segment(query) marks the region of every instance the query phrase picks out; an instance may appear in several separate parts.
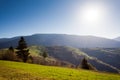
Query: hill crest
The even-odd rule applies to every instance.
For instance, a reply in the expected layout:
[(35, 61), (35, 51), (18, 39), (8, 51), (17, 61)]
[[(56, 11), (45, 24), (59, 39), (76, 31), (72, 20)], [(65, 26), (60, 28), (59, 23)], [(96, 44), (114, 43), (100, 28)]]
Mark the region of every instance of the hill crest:
[[(101, 38), (102, 37), (88, 36), (82, 36), (74, 35), (58, 34), (33, 34), (35, 35), (25, 36), (24, 37), (26, 40), (29, 46), (34, 45), (41, 46), (39, 45), (48, 46), (70, 46), (80, 48), (93, 48), (97, 47), (104, 48), (116, 48), (120, 47), (120, 42), (113, 39)], [(19, 37), (12, 37), (14, 38), (10, 38), (0, 39), (0, 48), (5, 48), (11, 46), (16, 46), (17, 43), (19, 39)]]

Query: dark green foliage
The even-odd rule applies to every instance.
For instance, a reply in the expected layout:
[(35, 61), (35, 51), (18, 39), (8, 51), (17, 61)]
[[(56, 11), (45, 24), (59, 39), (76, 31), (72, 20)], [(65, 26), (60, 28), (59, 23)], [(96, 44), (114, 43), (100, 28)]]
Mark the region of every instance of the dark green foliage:
[(16, 55), (24, 61), (22, 62), (26, 62), (30, 53), (29, 54), (29, 49), (27, 49), (27, 45), (23, 37), (21, 37), (18, 43), (18, 45), (16, 49), (19, 51), (15, 52), (18, 54)]
[(14, 48), (11, 46), (10, 45), (9, 50), (14, 52)]
[(21, 37), (18, 43), (17, 49), (19, 50), (23, 50), (23, 49), (27, 48), (27, 45), (23, 37)]
[(44, 58), (48, 57), (48, 54), (45, 50), (42, 55)]
[(83, 69), (92, 70), (96, 70), (96, 68), (95, 68), (89, 63), (88, 62), (86, 58), (83, 58), (82, 62), (81, 63), (81, 68)]
[(81, 68), (85, 69), (89, 69), (88, 63), (86, 59), (84, 58), (81, 63)]

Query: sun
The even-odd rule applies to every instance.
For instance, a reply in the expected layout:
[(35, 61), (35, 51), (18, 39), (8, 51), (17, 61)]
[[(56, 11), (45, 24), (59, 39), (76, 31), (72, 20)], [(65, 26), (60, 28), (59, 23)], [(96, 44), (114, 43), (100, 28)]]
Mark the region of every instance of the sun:
[(88, 7), (82, 11), (81, 10), (81, 15), (82, 21), (86, 22), (84, 23), (92, 24), (96, 23), (100, 21), (102, 17), (102, 10), (99, 9), (95, 7), (89, 6), (91, 7)]
[(105, 11), (106, 12), (104, 7), (102, 5), (94, 4), (86, 4), (81, 7), (79, 9), (76, 16), (77, 17), (77, 21), (82, 24), (84, 25), (91, 26), (99, 25), (104, 19), (105, 15)]
[(89, 35), (104, 35), (103, 31), (107, 30), (106, 29), (106, 23), (108, 19), (106, 18), (108, 18), (109, 10), (108, 5), (101, 3), (91, 2), (87, 2), (89, 3), (85, 3), (77, 6), (76, 7), (74, 14), (74, 25), (72, 29), (73, 29), (76, 34)]

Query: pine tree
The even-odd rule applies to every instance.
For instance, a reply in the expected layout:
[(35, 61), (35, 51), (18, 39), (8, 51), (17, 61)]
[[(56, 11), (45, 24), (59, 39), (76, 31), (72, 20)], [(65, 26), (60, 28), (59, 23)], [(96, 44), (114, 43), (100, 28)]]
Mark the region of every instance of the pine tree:
[(26, 42), (23, 37), (21, 37), (18, 43), (18, 45), (16, 49), (19, 51), (15, 52), (18, 54), (16, 55), (24, 61), (22, 62), (26, 62), (30, 53), (29, 54), (29, 49), (27, 49), (27, 45)]
[(84, 57), (81, 63), (81, 68), (85, 69), (89, 69), (88, 63), (86, 59)]
[(44, 58), (48, 57), (48, 55), (46, 51), (44, 51), (42, 55)]
[(81, 68), (89, 70), (93, 70), (97, 71), (97, 70), (92, 64), (88, 63), (87, 59), (85, 58), (84, 57), (81, 63)]
[(9, 48), (9, 51), (14, 52), (14, 49), (11, 45)]

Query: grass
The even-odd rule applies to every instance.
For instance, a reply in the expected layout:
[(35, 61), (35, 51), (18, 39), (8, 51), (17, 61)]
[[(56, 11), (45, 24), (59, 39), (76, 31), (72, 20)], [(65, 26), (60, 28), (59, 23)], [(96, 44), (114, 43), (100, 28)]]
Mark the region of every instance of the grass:
[(118, 80), (120, 79), (120, 75), (118, 74), (103, 73), (90, 71), (85, 70), (81, 70), (80, 68), (80, 70), (67, 68), (56, 67), (50, 66), (46, 66), (33, 64), (23, 63), (18, 62), (4, 61), (0, 60), (0, 80)]

